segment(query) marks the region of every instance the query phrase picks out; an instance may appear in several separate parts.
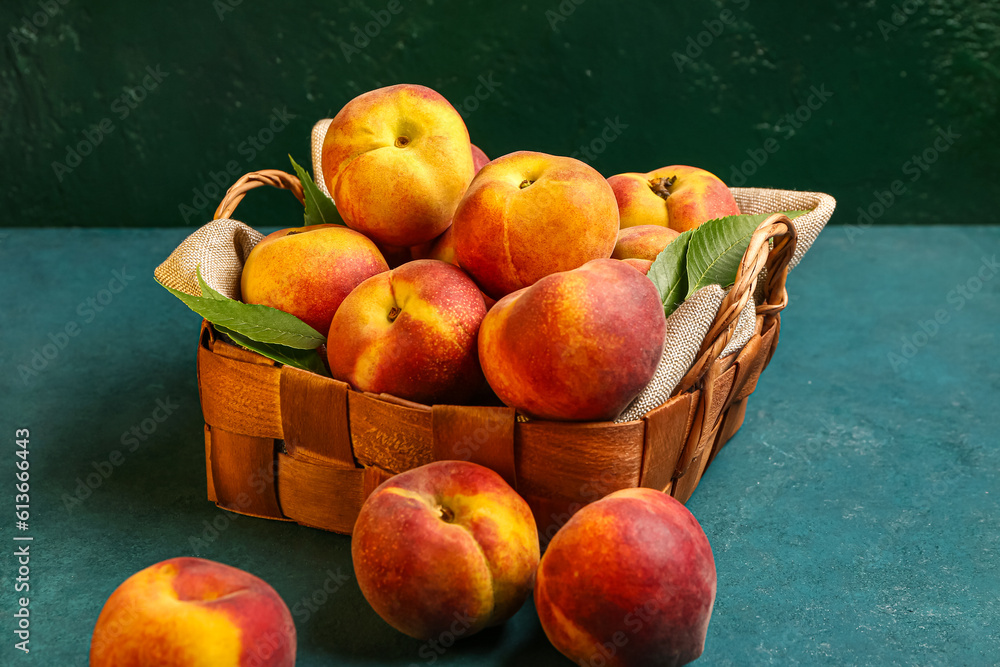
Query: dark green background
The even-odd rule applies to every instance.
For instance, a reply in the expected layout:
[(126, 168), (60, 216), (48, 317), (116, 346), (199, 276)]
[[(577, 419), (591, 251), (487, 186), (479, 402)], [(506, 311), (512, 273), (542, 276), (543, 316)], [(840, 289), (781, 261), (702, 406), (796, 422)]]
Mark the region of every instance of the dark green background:
[[(0, 209), (6, 226), (197, 226), (208, 220), (220, 194), (210, 178), (234, 160), (239, 171), (288, 167), (287, 152), (308, 163), (308, 133), (314, 121), (336, 113), (351, 97), (370, 89), (404, 81), (432, 86), (458, 106), (486, 79), (498, 85), (466, 115), (472, 137), (492, 158), (521, 148), (568, 155), (599, 137), (609, 118), (626, 126), (591, 163), (606, 175), (679, 163), (705, 167), (731, 183), (751, 150), (768, 158), (747, 180), (747, 185), (828, 191), (841, 202), (833, 223), (856, 224), (859, 206), (867, 208), (898, 179), (901, 192), (876, 223), (973, 223), (992, 222), (1000, 61), (1000, 12), (993, 3), (968, 1), (846, 2), (603, 2), (599, 0), (521, 3), (398, 0), (402, 10), (348, 61), (343, 49), (387, 2), (250, 3), (239, 0), (182, 0), (168, 3), (66, 0), (3, 0), (0, 29), (6, 30), (0, 62)], [(287, 194), (256, 194), (239, 216), (254, 226), (285, 226), (300, 220)], [(104, 121), (112, 129), (73, 170), (57, 178), (53, 166)], [(907, 171), (906, 161), (932, 147), (939, 128), (951, 127), (960, 137), (925, 171)], [(272, 110), (286, 107), (295, 119), (255, 156), (243, 142), (267, 126)], [(807, 103), (813, 86), (833, 94), (796, 129), (783, 118)], [(683, 53), (699, 36), (707, 46), (679, 71), (673, 52)], [(148, 66), (168, 74), (154, 89), (141, 91)], [(715, 38), (707, 30), (725, 9), (732, 19)], [(124, 118), (122, 95), (136, 106)], [(769, 138), (776, 153), (759, 152)], [(51, 18), (43, 14), (45, 5), (59, 9)]]

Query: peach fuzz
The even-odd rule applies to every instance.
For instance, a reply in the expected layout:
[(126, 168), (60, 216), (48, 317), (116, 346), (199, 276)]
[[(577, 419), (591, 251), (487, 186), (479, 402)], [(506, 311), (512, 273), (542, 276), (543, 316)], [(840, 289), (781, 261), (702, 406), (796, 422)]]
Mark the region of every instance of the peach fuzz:
[(347, 225), (362, 232), (379, 243), (398, 246), (412, 246), (429, 241), (442, 233), (451, 222), (457, 206), (474, 175), (473, 156), (468, 131), (460, 115), (442, 95), (424, 86), (400, 84), (364, 93), (350, 101), (332, 120), (322, 148), (322, 169), (328, 189)]
[(327, 344), (330, 369), (334, 378), (350, 383), (357, 390), (384, 393), (427, 404), (463, 400), (477, 391), (482, 384), (482, 375), (478, 364), (476, 342), (480, 323), (486, 312), (483, 296), (473, 281), (458, 267), (436, 260), (416, 260), (371, 278), (360, 284), (344, 301), (331, 322)]
[(679, 502), (662, 492), (650, 489), (625, 489), (609, 495), (579, 510), (551, 540), (539, 567), (534, 597), (538, 615), (547, 636), (554, 646), (577, 664), (622, 667), (660, 665), (665, 667), (690, 663), (702, 654), (716, 595), (717, 580), (713, 554), (707, 538), (694, 516)]
[(690, 230), (709, 220), (740, 213), (732, 194), (724, 182), (710, 172), (690, 166), (675, 165), (661, 168), (644, 174), (636, 173), (618, 174), (607, 179), (614, 191), (619, 207), (622, 228), (643, 225), (657, 225), (671, 228), (679, 232)]
[(620, 230), (612, 258), (619, 259), (641, 259), (653, 261), (665, 247), (681, 234), (677, 231), (657, 225), (638, 225)]
[(419, 639), (437, 639), (450, 631), (453, 636), (468, 636), (484, 628), (504, 622), (520, 608), (531, 591), (539, 558), (539, 541), (534, 519), (526, 502), (495, 472), (479, 465), (461, 461), (439, 461), (399, 474), (379, 486), (365, 502), (354, 528), (351, 547), (355, 572), (363, 595), (379, 615), (399, 631)]
[(595, 421), (613, 420), (650, 381), (661, 356), (665, 337), (665, 316), (657, 289), (649, 279), (619, 260), (601, 259), (592, 261), (575, 270), (553, 274), (499, 300), (488, 313), (480, 326), (479, 359), (491, 388), (504, 403), (536, 419)]
[(132, 575), (112, 593), (99, 615), (91, 641), (90, 662), (91, 667), (143, 667), (150, 664), (165, 667), (291, 667), (295, 664), (296, 634), (290, 611), (273, 588), (256, 576), (224, 564), (197, 558), (174, 558), (156, 564)]
[(477, 174), (459, 206), (453, 224), (454, 244), (459, 263), (491, 297), (499, 298), (553, 273), (574, 269), (593, 259), (610, 257), (619, 230), (617, 206), (612, 188), (597, 171), (579, 160), (522, 150), (493, 160)]
[(363, 235), (341, 225), (323, 224), (280, 230), (268, 235), (253, 248), (245, 262), (241, 278), (242, 300), (247, 303), (267, 305), (294, 315), (322, 334), (326, 333), (334, 314), (342, 301), (361, 281), (390, 268), (374, 243)]

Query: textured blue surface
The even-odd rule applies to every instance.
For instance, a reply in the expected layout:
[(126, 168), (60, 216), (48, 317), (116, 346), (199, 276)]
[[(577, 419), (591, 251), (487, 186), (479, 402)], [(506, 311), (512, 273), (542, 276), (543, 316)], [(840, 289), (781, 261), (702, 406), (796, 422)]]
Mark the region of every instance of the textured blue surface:
[[(1000, 379), (996, 330), (1000, 320), (1000, 276), (990, 263), (1000, 247), (1000, 227), (871, 228), (857, 236), (837, 227), (828, 229), (789, 279), (790, 305), (783, 318), (781, 344), (751, 400), (744, 427), (719, 455), (689, 503), (713, 543), (718, 572), (718, 596), (701, 665), (990, 665), (1000, 661), (1000, 451), (998, 447)], [(107, 596), (130, 574), (161, 559), (194, 554), (246, 569), (268, 580), (293, 608), (299, 635), (300, 666), (394, 664), (533, 665), (566, 664), (547, 642), (530, 603), (507, 625), (460, 643), (440, 655), (390, 629), (367, 607), (352, 576), (348, 538), (298, 526), (227, 514), (206, 501), (201, 417), (193, 365), (199, 319), (152, 280), (152, 270), (186, 234), (184, 230), (8, 230), (0, 240), (4, 289), (0, 294), (0, 433), (3, 439), (0, 475), (6, 519), (0, 520), (0, 615), (4, 617), (0, 664), (84, 665), (92, 626)], [(31, 554), (31, 654), (14, 651), (13, 480), (15, 427), (31, 429)], [(33, 375), (21, 377), (36, 351), (53, 357)], [(117, 270), (128, 280), (119, 294), (104, 293)], [(123, 453), (119, 466), (108, 463), (114, 449)], [(153, 432), (133, 441), (131, 428)], [(76, 336), (60, 338), (72, 321)], [(331, 574), (348, 577), (337, 589)]]

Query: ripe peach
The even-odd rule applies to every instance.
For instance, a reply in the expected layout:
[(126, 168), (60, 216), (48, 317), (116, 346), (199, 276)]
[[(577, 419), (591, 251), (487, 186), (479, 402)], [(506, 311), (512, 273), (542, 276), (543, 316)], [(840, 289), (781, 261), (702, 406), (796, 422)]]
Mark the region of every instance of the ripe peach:
[(332, 120), (322, 148), (322, 169), (328, 189), (347, 225), (362, 232), (377, 242), (397, 246), (411, 246), (426, 242), (441, 234), (450, 224), (456, 208), (474, 175), (473, 156), (468, 131), (460, 115), (442, 95), (424, 86), (400, 84), (364, 93), (350, 101)]
[(496, 298), (530, 285), (546, 275), (576, 268), (593, 259), (610, 257), (618, 232), (618, 208), (611, 188), (595, 169), (572, 158), (522, 151), (493, 160), (478, 173), (456, 211), (453, 225), (454, 243), (460, 265), (467, 270), (486, 293)]
[(429, 243), (412, 247), (411, 252), (413, 259), (435, 259), (459, 266), (454, 245), (454, 240), (453, 227), (449, 227), (441, 236)]
[(215, 667), (221, 665), (275, 667), (293, 667), (296, 653), (296, 632), (289, 609), (272, 587), (258, 577), (236, 568), (208, 560), (184, 557), (162, 561), (131, 576), (114, 591), (105, 604), (97, 620), (90, 646), (90, 666), (95, 667), (143, 667), (150, 664), (165, 667)]
[[(449, 226), (441, 235), (431, 241), (411, 247), (411, 259), (437, 259), (458, 266), (457, 256), (454, 247), (453, 238), (453, 227)], [(475, 172), (478, 173), (484, 165), (490, 161), (483, 151), (473, 144), (472, 148)]]
[(711, 547), (699, 523), (680, 502), (661, 492), (649, 489), (625, 489), (613, 493), (579, 510), (552, 539), (540, 564), (534, 596), (537, 612), (547, 637), (559, 651), (580, 665), (606, 665), (620, 667), (655, 665), (669, 666), (685, 664), (701, 656), (716, 595), (716, 571)]
[(636, 269), (647, 276), (652, 264), (652, 261), (648, 260), (632, 258), (628, 258), (620, 261), (622, 261)]
[(490, 160), (483, 150), (474, 144), (472, 144), (471, 147), (473, 155), (474, 170), (477, 174)]
[(578, 269), (549, 275), (528, 287), (501, 298), (486, 315), (480, 328), (479, 358), (488, 383), (504, 403), (538, 419), (600, 421), (614, 419), (651, 380), (662, 353), (666, 323), (662, 304), (653, 282), (619, 260), (601, 259), (590, 261)]
[(266, 305), (293, 314), (324, 335), (334, 314), (345, 297), (362, 281), (376, 274), (388, 270), (388, 265), (375, 244), (363, 235), (341, 225), (322, 224), (281, 230), (268, 235), (255, 246), (246, 259), (241, 278), (242, 299), (247, 303)]
[(633, 258), (653, 261), (665, 247), (680, 235), (678, 231), (657, 225), (639, 225), (625, 228), (619, 231), (618, 238), (612, 257), (616, 259), (626, 259)]
[(439, 461), (399, 474), (380, 485), (364, 503), (354, 528), (351, 547), (355, 572), (364, 597), (387, 623), (406, 634), (419, 639), (438, 639), (450, 632), (453, 640), (507, 620), (522, 606), (532, 587), (539, 558), (539, 542), (535, 523), (528, 505), (499, 475), (487, 468), (464, 461)]
[(614, 191), (619, 207), (622, 228), (640, 225), (660, 225), (681, 232), (692, 229), (709, 220), (740, 213), (732, 194), (724, 183), (712, 173), (694, 167), (677, 165), (662, 168), (644, 174), (634, 173), (618, 174), (607, 179)]
[(385, 244), (375, 243), (387, 263), (389, 268), (396, 268), (412, 259), (411, 248), (404, 246), (396, 246)]
[(348, 382), (357, 390), (384, 393), (428, 404), (463, 398), (476, 391), (483, 382), (477, 356), (476, 341), (480, 323), (486, 312), (483, 296), (473, 281), (458, 267), (436, 260), (415, 260), (363, 282), (345, 299), (331, 323), (328, 339), (328, 356), (332, 377)]

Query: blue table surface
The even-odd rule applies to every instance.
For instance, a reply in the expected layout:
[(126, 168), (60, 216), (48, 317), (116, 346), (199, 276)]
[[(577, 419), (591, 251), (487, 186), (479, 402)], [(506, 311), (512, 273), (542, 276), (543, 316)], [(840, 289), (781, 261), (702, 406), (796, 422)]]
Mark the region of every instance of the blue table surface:
[[(751, 398), (744, 426), (718, 456), (688, 504), (712, 542), (718, 571), (718, 594), (701, 665), (987, 665), (1000, 663), (1000, 366), (996, 331), (1000, 322), (1000, 227), (897, 227), (860, 230), (829, 227), (789, 279), (790, 304), (783, 316), (780, 346)], [(206, 500), (202, 422), (194, 371), (199, 318), (153, 281), (152, 271), (191, 229), (5, 229), (0, 234), (0, 412), (2, 500), (0, 579), (0, 664), (84, 665), (97, 613), (116, 586), (135, 571), (166, 558), (194, 554), (249, 570), (272, 584), (295, 612), (300, 665), (457, 665), (569, 665), (547, 642), (530, 602), (505, 626), (484, 632), (438, 654), (387, 627), (365, 603), (352, 573), (348, 537), (224, 512)], [(14, 649), (15, 535), (30, 535), (30, 654)], [(30, 428), (31, 516), (27, 532), (14, 529), (15, 428)], [(107, 466), (113, 451), (123, 452), (118, 465)]]

